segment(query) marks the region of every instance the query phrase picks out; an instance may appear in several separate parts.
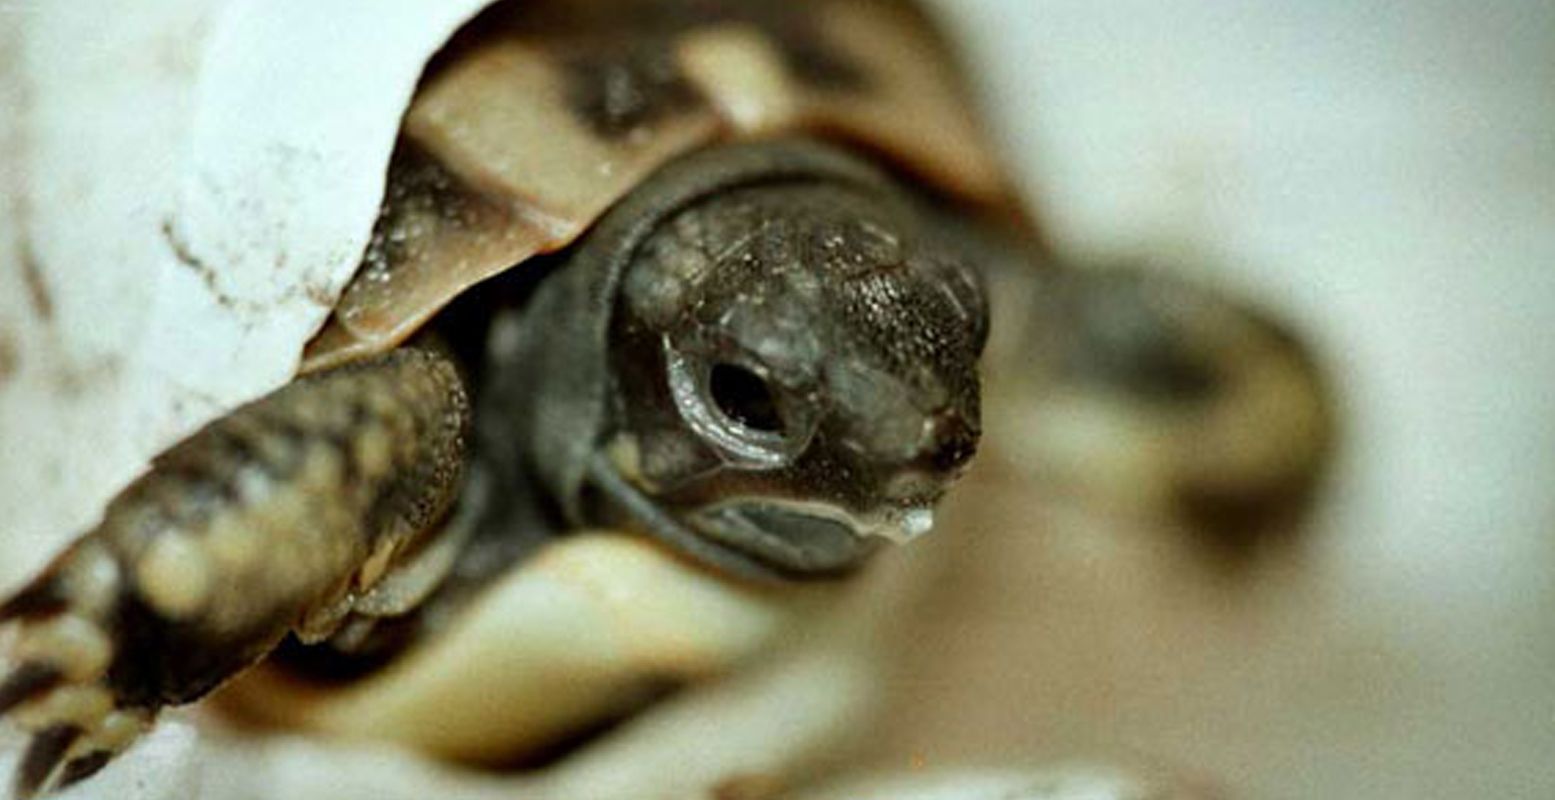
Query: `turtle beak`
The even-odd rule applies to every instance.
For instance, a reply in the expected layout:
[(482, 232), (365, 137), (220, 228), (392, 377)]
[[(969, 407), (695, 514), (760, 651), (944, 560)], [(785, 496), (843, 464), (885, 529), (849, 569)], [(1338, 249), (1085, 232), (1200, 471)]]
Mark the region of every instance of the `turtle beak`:
[(884, 541), (901, 544), (923, 535), (933, 526), (933, 513), (931, 507), (916, 507), (867, 519), (830, 504), (779, 499), (746, 498), (724, 502), (690, 515), (689, 522), (701, 535), (786, 570), (802, 573), (838, 572), (858, 564)]
[(605, 455), (596, 452), (587, 465), (591, 485), (611, 501), (621, 516), (618, 521), (660, 540), (694, 560), (733, 575), (759, 581), (826, 577), (842, 573), (858, 565), (879, 542), (864, 535), (847, 514), (826, 504), (746, 497), (711, 504), (688, 512), (671, 512), (626, 480)]
[(735, 575), (759, 580), (827, 577), (845, 573), (858, 566), (886, 541), (903, 544), (928, 532), (933, 524), (932, 500), (926, 496), (911, 504), (861, 514), (831, 502), (745, 494), (679, 510), (667, 508), (628, 481), (604, 453), (596, 453), (589, 463), (590, 484), (613, 502), (623, 521), (697, 560)]
[(855, 565), (873, 548), (873, 544), (842, 520), (789, 507), (780, 501), (741, 501), (721, 504), (714, 508), (694, 513), (688, 520), (693, 528), (706, 537), (788, 571), (804, 574), (837, 572)]

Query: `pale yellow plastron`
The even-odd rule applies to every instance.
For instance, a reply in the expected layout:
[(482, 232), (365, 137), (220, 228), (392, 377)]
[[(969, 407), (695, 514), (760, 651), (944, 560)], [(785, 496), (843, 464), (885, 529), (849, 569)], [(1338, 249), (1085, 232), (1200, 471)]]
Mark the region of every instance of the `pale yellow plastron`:
[(257, 670), (222, 693), (223, 704), (250, 718), (350, 737), (394, 742), (445, 757), (477, 761), (508, 760), (620, 713), (666, 683), (713, 677), (758, 654), (792, 622), (828, 605), (839, 588), (829, 585), (752, 586), (733, 583), (688, 563), (643, 540), (613, 533), (589, 532), (562, 538), (485, 592), (434, 641), (407, 654), (375, 676), (334, 689), (305, 686), (270, 669)]

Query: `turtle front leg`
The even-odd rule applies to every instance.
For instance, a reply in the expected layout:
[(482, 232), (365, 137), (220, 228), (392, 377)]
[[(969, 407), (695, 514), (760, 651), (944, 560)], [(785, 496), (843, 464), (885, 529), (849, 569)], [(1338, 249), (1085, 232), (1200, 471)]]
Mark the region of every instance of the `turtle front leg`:
[(76, 540), (35, 579), (0, 607), (0, 623), (15, 627), (15, 669), (0, 684), (0, 716), (8, 714), (34, 735), (15, 775), (17, 795), (26, 796), (49, 784), (63, 786), (93, 774), (151, 724), (161, 707), (194, 701), (268, 653), (291, 631), (312, 641), (327, 636), (397, 557), (435, 529), (459, 488), (470, 412), (464, 380), (448, 358), (434, 349), (406, 348), (370, 361), (303, 378), (214, 422), (156, 458), (150, 470), (115, 497), (99, 525)]

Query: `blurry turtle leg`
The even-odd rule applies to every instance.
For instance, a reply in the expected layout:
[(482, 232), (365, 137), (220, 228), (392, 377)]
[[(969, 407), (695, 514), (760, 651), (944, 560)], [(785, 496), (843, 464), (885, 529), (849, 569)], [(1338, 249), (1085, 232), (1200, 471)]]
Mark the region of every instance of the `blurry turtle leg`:
[(1246, 552), (1269, 532), (1282, 529), (1304, 509), (1331, 453), (1333, 429), (1331, 401), (1321, 372), (1306, 347), (1279, 323), (1217, 291), (1147, 269), (1052, 269), (1033, 281), (1031, 273), (995, 275), (995, 320), (1013, 320), (991, 343), (986, 396), (992, 424), (1010, 426), (988, 440), (1007, 443), (1005, 460), (1088, 504), (1186, 523), (1230, 555)]
[(376, 359), (303, 378), (208, 425), (155, 459), (148, 472), (114, 498), (100, 524), (70, 545), (43, 573), (0, 607), (0, 622), (15, 627), (15, 669), (0, 684), (0, 709), (35, 734), (15, 776), (18, 795), (89, 776), (142, 732), (162, 706), (193, 701), (266, 654), (290, 631), (312, 639), (327, 636), (391, 564), (430, 537), (460, 485), (469, 412), (463, 379), (447, 357), (431, 349), (405, 348)]

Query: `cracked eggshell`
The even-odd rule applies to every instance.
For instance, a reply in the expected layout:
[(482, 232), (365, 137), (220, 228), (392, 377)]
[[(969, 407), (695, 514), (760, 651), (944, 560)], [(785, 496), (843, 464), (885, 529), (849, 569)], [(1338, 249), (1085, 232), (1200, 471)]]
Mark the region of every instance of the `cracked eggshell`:
[(0, 40), (0, 199), (0, 436), (7, 454), (0, 476), (0, 586), (11, 587), (64, 541), (93, 522), (108, 497), (143, 468), (149, 457), (219, 413), (284, 383), (294, 373), (302, 346), (323, 321), (361, 254), (373, 223), (398, 122), (427, 57), (486, 0), (386, 5), (365, 0), (318, 5), (297, 0), (176, 0), (125, 7), (102, 0), (7, 7)]

